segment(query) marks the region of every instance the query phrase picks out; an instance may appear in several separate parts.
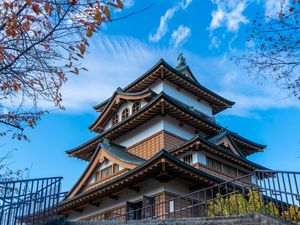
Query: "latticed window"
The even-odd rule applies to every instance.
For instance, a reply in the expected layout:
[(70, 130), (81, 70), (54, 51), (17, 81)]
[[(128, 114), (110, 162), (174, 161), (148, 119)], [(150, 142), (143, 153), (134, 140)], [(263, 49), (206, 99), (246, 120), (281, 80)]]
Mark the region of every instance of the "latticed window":
[(135, 101), (132, 107), (132, 113), (133, 113), (137, 112), (140, 108), (140, 103), (138, 100), (136, 103)]
[(122, 111), (122, 120), (124, 120), (129, 117), (129, 110), (130, 109), (126, 108)]
[(237, 177), (237, 169), (234, 168), (228, 165), (223, 165), (224, 170), (224, 174), (225, 173), (233, 177)]
[(184, 157), (183, 156), (183, 161), (186, 163), (191, 165), (192, 163), (192, 154), (188, 155)]
[(112, 117), (112, 125), (116, 125), (119, 121), (119, 116), (120, 115), (116, 114)]
[(218, 171), (222, 171), (222, 166), (221, 162), (218, 161), (209, 157), (207, 157), (207, 166)]
[(107, 177), (108, 177), (119, 171), (119, 166), (118, 164), (115, 164), (111, 165), (107, 167), (96, 172), (96, 181), (99, 181), (106, 178)]
[(119, 165), (117, 164), (113, 164), (113, 173), (117, 173), (119, 170)]

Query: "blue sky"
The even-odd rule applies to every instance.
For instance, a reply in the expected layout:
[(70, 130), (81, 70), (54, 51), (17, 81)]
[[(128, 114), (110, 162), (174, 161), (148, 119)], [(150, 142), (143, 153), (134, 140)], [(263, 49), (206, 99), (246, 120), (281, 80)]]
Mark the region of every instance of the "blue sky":
[[(276, 11), (278, 1), (270, 0), (261, 1), (257, 0), (207, 0), (203, 1), (189, 0), (155, 0), (151, 1), (139, 0), (127, 0), (123, 12), (113, 11), (113, 18), (119, 17), (143, 8), (151, 4), (156, 3), (149, 10), (137, 15), (105, 25), (100, 30), (98, 34), (93, 35), (88, 53), (82, 64), (90, 71), (82, 73), (78, 76), (71, 76), (63, 89), (63, 98), (66, 111), (55, 111), (45, 116), (36, 128), (27, 132), (31, 142), (20, 142), (15, 140), (3, 139), (2, 150), (18, 149), (14, 152), (15, 157), (10, 160), (11, 167), (20, 169), (28, 167), (31, 169), (31, 177), (64, 176), (64, 189), (68, 190), (79, 177), (86, 166), (86, 162), (73, 158), (68, 158), (65, 151), (81, 144), (95, 135), (88, 130), (88, 126), (93, 122), (97, 115), (93, 110), (93, 106), (110, 96), (117, 87), (123, 87), (146, 71), (161, 58), (175, 66), (177, 55), (182, 52), (193, 72), (201, 84), (236, 103), (233, 108), (225, 111), (216, 116), (220, 124), (256, 142), (268, 145), (265, 152), (252, 155), (250, 159), (271, 169), (284, 170), (300, 170), (300, 137), (298, 127), (300, 123), (300, 101), (288, 96), (284, 91), (277, 88), (275, 84), (270, 81), (257, 81), (247, 75), (231, 61), (231, 56), (243, 53), (247, 30), (256, 11)], [(48, 108), (53, 107), (49, 103), (41, 102), (41, 106)]]

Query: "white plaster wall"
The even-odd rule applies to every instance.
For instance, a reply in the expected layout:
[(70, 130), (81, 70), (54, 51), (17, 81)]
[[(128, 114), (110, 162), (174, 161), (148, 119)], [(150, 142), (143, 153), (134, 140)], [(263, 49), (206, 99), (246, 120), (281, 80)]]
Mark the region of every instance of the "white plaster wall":
[[(192, 138), (196, 135), (195, 133), (195, 129), (189, 125), (185, 124), (181, 127), (179, 121), (169, 116), (162, 116), (158, 115), (158, 116), (133, 130), (129, 132), (115, 140), (113, 141), (116, 143), (123, 146), (128, 147), (133, 145), (145, 139), (152, 135), (157, 133), (162, 130), (170, 132), (174, 134), (187, 140), (191, 139)], [(204, 132), (202, 135), (205, 136)]]
[(144, 139), (162, 130), (163, 130), (163, 121), (160, 116), (158, 116), (133, 130), (120, 137), (119, 138), (114, 140), (114, 142), (120, 145), (127, 147), (131, 146)]
[[(129, 117), (132, 113), (132, 106), (134, 102), (132, 101), (128, 101), (126, 102), (119, 106), (119, 107), (116, 113), (117, 113), (119, 117), (119, 121), (121, 121), (122, 111), (126, 108), (130, 109), (129, 110)], [(105, 126), (105, 130), (109, 129), (112, 125), (112, 119), (110, 119), (108, 123)], [(143, 100), (140, 101), (141, 107), (142, 109), (146, 104), (147, 106), (147, 102)]]
[(133, 202), (138, 201), (142, 199), (143, 195), (150, 196), (166, 191), (167, 192), (171, 192), (175, 194), (182, 195), (189, 193), (189, 187), (180, 181), (175, 179), (170, 181), (166, 183), (162, 183), (154, 179), (149, 179), (141, 185), (139, 193), (128, 189), (118, 195), (118, 200), (106, 197), (101, 200), (99, 209), (93, 206), (87, 206), (82, 213), (77, 212), (73, 212), (69, 215), (68, 220), (79, 220), (108, 210), (122, 206), (128, 201)]
[(178, 156), (179, 159), (183, 161), (183, 158), (188, 155), (191, 154), (192, 154), (192, 162), (193, 164), (198, 163), (200, 163), (206, 165), (206, 155), (204, 151), (189, 151), (185, 153), (180, 155), (181, 156)]
[(205, 152), (203, 151), (197, 151), (195, 156), (196, 160), (196, 162), (199, 162), (200, 164), (207, 165), (206, 156)]
[(178, 89), (179, 87), (167, 80), (162, 80), (164, 81), (158, 81), (152, 85), (151, 85), (150, 89), (158, 94), (162, 92), (162, 91), (176, 99), (177, 99), (186, 104), (193, 107), (209, 116), (212, 116), (212, 109), (209, 104), (205, 101), (200, 101), (202, 102), (197, 101), (197, 97), (195, 96), (183, 89)]
[(184, 125), (180, 126), (180, 121), (170, 116), (166, 115), (167, 116), (163, 117), (164, 125), (163, 127), (165, 131), (168, 131), (176, 135), (185, 139), (188, 140), (192, 138), (196, 135), (195, 132), (195, 128), (192, 127), (186, 124), (182, 124)]

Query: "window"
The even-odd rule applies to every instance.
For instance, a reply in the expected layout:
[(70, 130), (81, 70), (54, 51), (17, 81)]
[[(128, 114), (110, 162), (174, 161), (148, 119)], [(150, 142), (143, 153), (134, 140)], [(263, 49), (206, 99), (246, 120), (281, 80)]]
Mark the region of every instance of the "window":
[(113, 173), (117, 173), (119, 170), (119, 165), (117, 164), (113, 164)]
[(101, 170), (101, 179), (103, 179), (110, 176), (111, 174), (112, 176), (112, 166), (110, 166)]
[(237, 177), (237, 170), (234, 168), (230, 166), (226, 165), (224, 165), (223, 169), (224, 167), (224, 173), (225, 173), (233, 177)]
[(124, 120), (129, 117), (129, 110), (130, 109), (126, 108), (122, 111), (122, 120)]
[(119, 166), (118, 164), (115, 164), (111, 165), (107, 167), (96, 172), (96, 181), (99, 181), (106, 178), (107, 177), (108, 177), (119, 171)]
[(140, 108), (140, 102), (137, 101), (136, 103), (135, 101), (132, 107), (132, 113), (136, 113)]
[(172, 213), (175, 211), (174, 202), (174, 200), (170, 200), (172, 201), (169, 201), (169, 212)]
[(221, 162), (218, 161), (209, 157), (207, 157), (207, 166), (218, 171), (222, 171), (222, 166)]
[[(238, 171), (238, 177), (246, 176), (244, 178), (241, 179), (245, 182), (246, 182), (250, 183), (251, 181), (251, 175), (250, 177), (249, 173), (239, 170)], [(245, 175), (249, 175), (247, 176)]]
[(116, 114), (112, 117), (112, 126), (116, 125), (119, 121), (119, 116), (120, 115)]
[(183, 156), (183, 161), (186, 163), (191, 165), (193, 160), (192, 158), (192, 154), (188, 155), (184, 157)]
[(97, 171), (96, 174), (96, 181), (100, 181), (101, 179), (101, 171)]

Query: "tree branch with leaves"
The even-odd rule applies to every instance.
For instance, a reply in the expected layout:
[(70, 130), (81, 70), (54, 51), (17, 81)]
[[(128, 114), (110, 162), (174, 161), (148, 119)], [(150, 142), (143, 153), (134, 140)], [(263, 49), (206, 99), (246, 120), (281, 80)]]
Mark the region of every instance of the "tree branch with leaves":
[(23, 131), (28, 127), (34, 127), (43, 115), (48, 112), (39, 105), (41, 101), (47, 101), (53, 104), (54, 108), (63, 109), (62, 100), (61, 88), (71, 74), (78, 75), (81, 70), (85, 70), (85, 68), (80, 66), (80, 60), (84, 57), (88, 43), (89, 38), (97, 31), (102, 23), (111, 21), (110, 12), (112, 8), (123, 8), (122, 0), (34, 0), (5, 0), (0, 2), (0, 128), (0, 135), (5, 135), (10, 132), (14, 138), (21, 139), (28, 139)]
[(236, 62), (244, 68), (252, 76), (257, 79), (271, 79), (281, 88), (288, 90), (290, 94), (300, 98), (300, 19), (300, 0), (280, 0), (280, 6), (278, 12), (258, 12), (255, 19), (252, 22), (252, 26), (249, 30), (249, 36), (247, 40), (246, 53), (240, 56), (235, 57)]

